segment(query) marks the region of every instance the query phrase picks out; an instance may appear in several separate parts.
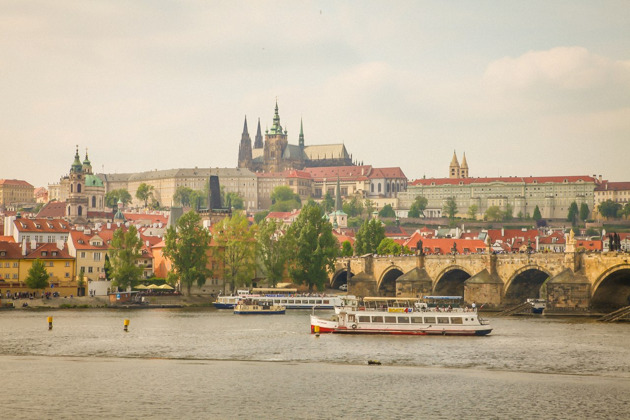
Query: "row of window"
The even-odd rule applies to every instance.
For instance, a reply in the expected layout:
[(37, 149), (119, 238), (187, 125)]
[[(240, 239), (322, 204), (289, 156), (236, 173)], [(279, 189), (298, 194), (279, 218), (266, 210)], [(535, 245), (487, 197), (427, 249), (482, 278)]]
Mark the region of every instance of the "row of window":
[[(462, 325), (464, 321), (463, 317), (418, 316), (377, 316), (359, 315), (358, 319), (360, 323), (373, 323), (406, 324), (450, 324)], [(468, 322), (469, 318), (464, 319)], [(470, 318), (471, 322), (474, 318)]]
[[(12, 273), (6, 274), (0, 273), (0, 279), (17, 279), (19, 278), (17, 273), (10, 274)], [(64, 275), (65, 278), (69, 278), (70, 277), (70, 273), (69, 272), (65, 272)], [(49, 277), (53, 277), (53, 273), (48, 272), (49, 276)]]

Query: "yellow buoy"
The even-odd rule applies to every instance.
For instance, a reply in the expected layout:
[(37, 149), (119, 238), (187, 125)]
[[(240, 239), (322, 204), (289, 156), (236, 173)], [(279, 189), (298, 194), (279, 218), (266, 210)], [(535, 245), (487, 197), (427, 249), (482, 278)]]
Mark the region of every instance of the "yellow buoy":
[(128, 327), (130, 322), (129, 319), (125, 319), (124, 322), (124, 331), (126, 332), (128, 331)]
[(47, 317), (48, 327), (49, 325), (48, 329), (51, 330), (53, 327), (53, 317), (51, 316), (49, 316)]

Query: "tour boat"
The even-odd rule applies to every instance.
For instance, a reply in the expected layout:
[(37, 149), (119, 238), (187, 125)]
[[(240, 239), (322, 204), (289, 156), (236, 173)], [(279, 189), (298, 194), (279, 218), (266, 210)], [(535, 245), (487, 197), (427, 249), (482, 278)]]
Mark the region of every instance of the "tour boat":
[(234, 308), (234, 314), (259, 314), (268, 315), (281, 314), (285, 314), (285, 307), (281, 306), (274, 305), (270, 302), (266, 301), (259, 301), (255, 299), (251, 298), (245, 298), (238, 302)]
[(273, 305), (285, 307), (287, 309), (334, 309), (334, 307), (342, 305), (344, 296), (312, 293), (297, 293), (297, 289), (256, 288), (249, 291), (238, 291), (237, 295), (231, 295), (219, 296), (214, 304), (217, 309), (226, 309), (233, 308), (241, 299), (249, 297), (254, 297), (261, 301), (271, 302)]
[(544, 310), (546, 307), (546, 300), (542, 299), (527, 299), (527, 303), (529, 303), (532, 307), (532, 313), (537, 314), (542, 314)]
[(311, 333), (379, 334), (404, 335), (474, 335), (481, 336), (489, 334), (492, 330), (486, 321), (478, 317), (477, 310), (450, 306), (432, 306), (417, 299), (401, 298), (364, 298), (362, 303), (355, 299), (350, 299), (344, 305), (335, 308), (335, 313), (329, 320), (311, 314)]

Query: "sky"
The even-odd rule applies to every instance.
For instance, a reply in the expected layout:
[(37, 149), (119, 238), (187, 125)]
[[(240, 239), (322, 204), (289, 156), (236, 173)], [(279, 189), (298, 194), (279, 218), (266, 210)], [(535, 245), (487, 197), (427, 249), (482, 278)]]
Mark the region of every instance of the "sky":
[(252, 140), (259, 117), (263, 131), (272, 125), (275, 102), (290, 143), (297, 144), (301, 120), (307, 145), (344, 143), (354, 160), (377, 167), (400, 167), (409, 179), (446, 177), (454, 150), (460, 161), (465, 152), (471, 177), (597, 175), (612, 181), (630, 181), (630, 3), (626, 1), (440, 1), (254, 1), (3, 0), (0, 4), (0, 179), (23, 179), (37, 187), (56, 182), (69, 172), (77, 144), (82, 160), (87, 150), (95, 172), (122, 173), (192, 167), (235, 167), (245, 115)]

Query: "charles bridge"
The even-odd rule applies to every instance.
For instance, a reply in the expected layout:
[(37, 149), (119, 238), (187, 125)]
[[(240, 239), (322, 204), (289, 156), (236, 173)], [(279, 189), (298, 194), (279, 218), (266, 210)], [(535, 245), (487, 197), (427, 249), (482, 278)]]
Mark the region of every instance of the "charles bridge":
[(377, 296), (420, 297), (426, 295), (448, 295), (463, 296), (467, 303), (483, 304), (489, 308), (502, 308), (521, 303), (528, 298), (546, 298), (548, 311), (571, 311), (608, 310), (630, 305), (630, 254), (621, 252), (590, 253), (574, 252), (571, 246), (567, 246), (567, 253), (529, 253), (493, 254), (489, 252), (477, 254), (386, 256), (367, 255), (360, 257), (338, 259), (334, 271), (329, 277), (330, 287), (337, 288), (347, 282), (349, 293), (359, 296)]

